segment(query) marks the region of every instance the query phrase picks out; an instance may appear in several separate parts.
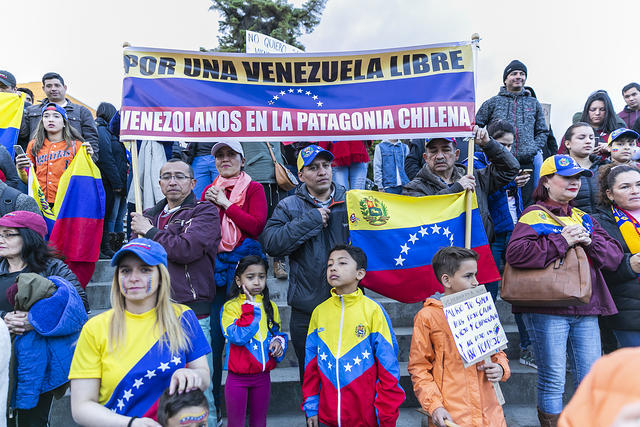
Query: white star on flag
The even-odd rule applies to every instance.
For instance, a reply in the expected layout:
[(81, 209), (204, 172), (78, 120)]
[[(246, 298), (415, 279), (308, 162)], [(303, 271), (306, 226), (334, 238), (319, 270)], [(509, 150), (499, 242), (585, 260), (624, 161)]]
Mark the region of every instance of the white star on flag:
[(274, 95), (273, 98), (274, 100), (278, 100), (280, 98), (276, 95)]
[(449, 227), (445, 227), (443, 230), (443, 234), (448, 237), (449, 237), (449, 233), (450, 235), (451, 233), (448, 228)]
[(297, 89), (297, 93), (301, 93), (304, 91), (301, 89)]
[(415, 234), (410, 234), (410, 236), (409, 241), (413, 244), (418, 240), (417, 235), (417, 233), (413, 233)]
[(406, 260), (400, 255), (398, 258), (394, 258), (394, 259), (396, 262), (396, 266), (399, 265), (403, 266), (403, 262)]
[(421, 226), (419, 232), (421, 235), (423, 237), (428, 234), (428, 233), (427, 229), (423, 226)]
[(344, 368), (346, 372), (350, 372), (353, 366), (348, 363), (345, 366), (344, 364)]
[(269, 102), (268, 100), (268, 104), (271, 105), (274, 103), (274, 102), (270, 100)]
[(127, 401), (133, 396), (132, 389), (128, 389), (130, 390), (125, 390), (123, 397), (123, 399), (126, 399)]
[(156, 376), (155, 370), (147, 370), (147, 374), (145, 375), (144, 376), (148, 378), (149, 379), (150, 379), (155, 376)]
[(259, 349), (258, 348), (258, 347), (255, 343), (253, 346), (254, 351), (255, 350)]
[(323, 106), (323, 103), (320, 101), (319, 100), (317, 104), (319, 107)]
[(313, 100), (317, 100), (318, 98), (318, 96), (317, 95), (313, 95), (312, 98)]
[(181, 362), (181, 358), (176, 356), (175, 355), (171, 361), (173, 363), (177, 365), (179, 365)]
[(432, 233), (440, 234), (440, 231), (438, 231), (442, 228), (440, 227), (436, 224), (435, 224), (430, 228), (432, 229)]
[(294, 89), (290, 88), (288, 90), (289, 93), (293, 93), (294, 91)]
[(280, 91), (280, 95), (285, 95), (285, 91)]
[(409, 254), (408, 253), (409, 249), (410, 249), (406, 243), (401, 246), (401, 253)]
[(359, 365), (361, 363), (361, 359), (360, 358), (356, 356), (355, 360), (354, 358), (353, 361), (354, 359), (354, 364), (357, 365)]
[(118, 399), (117, 404), (118, 409), (120, 410), (124, 407), (124, 403), (122, 399)]
[(305, 94), (306, 95), (311, 95), (311, 92), (310, 91), (306, 91)]
[(141, 378), (134, 380), (134, 385), (132, 386), (137, 388), (135, 389), (139, 389), (140, 387), (140, 386), (144, 385), (142, 378)]
[(328, 363), (328, 368), (331, 369), (332, 369), (332, 365), (333, 366), (331, 362)]
[(324, 353), (320, 354), (320, 357), (322, 361), (325, 361), (327, 358), (327, 354), (323, 352)]
[(370, 354), (366, 349), (362, 354), (363, 355), (363, 359), (368, 359)]
[(168, 361), (167, 363), (163, 363), (161, 362), (159, 367), (156, 369), (162, 370), (162, 372), (166, 371), (166, 370), (170, 369)]

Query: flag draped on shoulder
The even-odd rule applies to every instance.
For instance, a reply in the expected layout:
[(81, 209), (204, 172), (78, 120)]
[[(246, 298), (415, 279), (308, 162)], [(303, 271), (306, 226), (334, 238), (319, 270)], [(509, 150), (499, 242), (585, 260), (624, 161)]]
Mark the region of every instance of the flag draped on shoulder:
[[(53, 210), (55, 223), (50, 234), (50, 242), (65, 256), (67, 261), (93, 262), (98, 261), (105, 211), (105, 194), (99, 170), (88, 154), (86, 148), (82, 147), (77, 153), (69, 166), (60, 179)], [(43, 196), (41, 203), (47, 203)]]
[(0, 93), (0, 144), (6, 148), (13, 157), (13, 145), (15, 145), (17, 141), (21, 124), (23, 113), (25, 97), (14, 93)]
[[(376, 292), (399, 301), (409, 303), (422, 301), (436, 292), (443, 290), (433, 271), (431, 260), (437, 250), (446, 246), (465, 246), (465, 193), (420, 197), (412, 197), (365, 190), (352, 190), (347, 192), (347, 205), (351, 244), (362, 248), (368, 257), (367, 274), (360, 284)], [(477, 278), (480, 284), (499, 280), (500, 276), (492, 256), (474, 194), (473, 200), (471, 248), (479, 254)]]

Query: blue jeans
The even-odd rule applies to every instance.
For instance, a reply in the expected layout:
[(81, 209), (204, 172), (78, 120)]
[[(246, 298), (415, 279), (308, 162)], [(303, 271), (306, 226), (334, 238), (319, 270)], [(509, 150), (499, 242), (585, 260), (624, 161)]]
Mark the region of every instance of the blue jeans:
[(367, 175), (368, 163), (353, 163), (349, 166), (339, 166), (333, 168), (333, 178), (335, 182), (343, 186), (348, 190), (353, 189), (365, 189), (366, 179)]
[(537, 402), (539, 410), (551, 414), (558, 414), (562, 412), (563, 406), (563, 395), (565, 387), (567, 352), (569, 356), (569, 360), (575, 388), (576, 388), (589, 371), (594, 362), (601, 356), (601, 343), (597, 316), (554, 315), (531, 313), (523, 313), (523, 319), (533, 343), (537, 367)]
[(640, 346), (640, 331), (622, 330), (613, 330), (613, 332), (618, 341), (620, 347), (636, 347)]
[(221, 385), (223, 366), (223, 353), (225, 345), (225, 339), (222, 331), (220, 315), (223, 307), (228, 298), (226, 293), (227, 291), (226, 286), (216, 287), (216, 295), (211, 305), (210, 314), (210, 327), (212, 354), (212, 392), (216, 407), (218, 410), (221, 406)]
[(105, 219), (107, 226), (107, 231), (111, 233), (114, 232), (123, 232), (123, 224), (124, 214), (126, 210), (126, 199), (125, 195), (121, 194), (114, 193), (113, 204), (110, 212), (107, 212), (107, 216)]
[(384, 191), (384, 192), (388, 193), (397, 194), (402, 194), (402, 192), (403, 186), (401, 185), (397, 186), (394, 186), (385, 188)]
[(193, 191), (197, 200), (200, 200), (202, 193), (207, 186), (212, 183), (214, 179), (219, 175), (215, 165), (215, 159), (213, 155), (196, 156), (192, 162), (192, 167), (194, 171), (194, 178), (197, 180)]
[[(217, 417), (216, 408), (214, 404), (214, 400), (212, 394), (212, 385), (211, 382), (207, 389), (204, 393), (209, 405), (209, 410), (208, 427), (216, 427), (217, 423)], [(211, 344), (210, 339), (210, 317), (204, 317), (206, 318), (199, 319), (199, 323), (208, 342)], [(209, 367), (210, 373), (212, 370), (212, 355), (210, 352), (207, 356), (207, 360)]]
[(536, 155), (534, 156), (533, 161), (533, 177), (532, 175), (534, 189), (536, 188), (539, 180), (541, 167), (544, 159), (543, 158), (542, 151), (538, 151)]

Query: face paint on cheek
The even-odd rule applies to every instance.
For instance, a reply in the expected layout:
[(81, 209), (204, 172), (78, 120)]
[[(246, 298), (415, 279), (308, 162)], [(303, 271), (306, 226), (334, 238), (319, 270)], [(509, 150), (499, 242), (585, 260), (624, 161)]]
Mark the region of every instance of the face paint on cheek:
[(208, 409), (204, 409), (202, 413), (196, 414), (187, 414), (180, 419), (179, 424), (182, 425), (187, 425), (203, 421), (208, 418)]
[(612, 148), (611, 151), (612, 153), (616, 153), (620, 151), (620, 149), (618, 148)]
[(152, 277), (149, 277), (147, 282), (147, 286), (146, 291), (148, 294), (151, 290), (152, 282)]

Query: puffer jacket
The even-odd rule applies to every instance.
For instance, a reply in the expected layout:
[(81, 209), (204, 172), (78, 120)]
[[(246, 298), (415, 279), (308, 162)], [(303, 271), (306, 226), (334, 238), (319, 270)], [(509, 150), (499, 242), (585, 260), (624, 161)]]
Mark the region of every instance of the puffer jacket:
[(558, 427), (589, 427), (612, 426), (622, 408), (626, 405), (640, 401), (640, 389), (637, 378), (640, 367), (640, 348), (624, 348), (604, 356), (594, 363), (589, 372), (580, 384), (572, 398), (562, 413), (558, 422)]
[[(253, 303), (246, 300), (246, 295), (242, 294), (225, 303), (224, 307), (221, 313), (221, 324), (224, 335), (227, 340), (226, 349), (226, 359), (225, 368), (236, 374), (253, 374), (272, 370), (285, 356), (288, 340), (288, 335), (280, 332), (280, 327), (274, 325), (273, 331), (268, 329), (267, 316), (263, 309), (263, 295), (256, 295)], [(269, 347), (273, 339), (280, 340), (283, 351), (281, 357), (275, 358), (269, 353)], [(277, 306), (274, 302), (270, 301), (273, 311), (273, 321), (281, 326), (281, 320)]]
[[(448, 411), (457, 425), (468, 427), (507, 427), (502, 408), (498, 402), (492, 385), (486, 377), (484, 371), (479, 371), (475, 365), (465, 368), (456, 346), (443, 310), (442, 302), (434, 298), (430, 298), (425, 301), (423, 308), (415, 315), (413, 334), (411, 344), (408, 369), (412, 380), (414, 391), (422, 408), (430, 414), (438, 408), (443, 407)], [(505, 381), (511, 376), (508, 360), (504, 352), (500, 351), (491, 357), (492, 362), (497, 363), (503, 368), (504, 374), (500, 381)], [(431, 421), (429, 426), (435, 426)]]
[(608, 160), (603, 160), (597, 157), (589, 169), (593, 172), (593, 176), (589, 177), (581, 176), (581, 186), (577, 194), (572, 203), (572, 205), (589, 214), (596, 212), (598, 208), (599, 186), (598, 182), (599, 176), (599, 168), (604, 165), (610, 163)]
[(16, 337), (14, 341), (14, 348), (16, 360), (16, 385), (12, 401), (12, 407), (20, 409), (30, 409), (35, 407), (41, 394), (54, 389), (66, 383), (76, 343), (82, 328), (88, 318), (81, 299), (72, 285), (61, 277), (52, 276), (48, 277), (58, 288), (51, 297), (42, 299), (32, 305), (28, 312), (28, 319), (34, 329)]
[[(476, 195), (485, 230), (489, 241), (493, 241), (493, 223), (489, 211), (488, 196), (514, 180), (518, 173), (520, 165), (516, 159), (500, 144), (492, 139), (482, 148), (491, 164), (487, 167), (479, 170), (474, 169), (474, 176), (476, 180)], [(462, 176), (466, 175), (466, 167), (461, 164), (455, 164), (452, 177), (453, 184), (449, 185), (431, 171), (426, 163), (416, 177), (403, 188), (403, 194), (416, 197), (443, 194), (451, 194), (464, 191), (463, 187), (457, 182)]]
[(344, 187), (333, 183), (334, 195), (329, 207), (330, 213), (327, 226), (324, 227), (318, 206), (309, 193), (304, 183), (296, 189), (295, 194), (280, 201), (268, 221), (260, 239), (266, 252), (273, 257), (289, 256), (290, 274), (287, 300), (289, 305), (301, 311), (311, 314), (315, 307), (330, 296), (330, 287), (326, 280), (326, 264), (329, 250), (337, 244), (345, 244), (348, 240), (348, 225), (345, 199), (346, 191)]
[(548, 132), (542, 107), (536, 98), (532, 97), (528, 91), (523, 90), (518, 93), (511, 93), (503, 85), (497, 95), (484, 102), (476, 114), (476, 124), (482, 127), (486, 126), (494, 120), (501, 119), (513, 124), (516, 132), (515, 139), (512, 149), (514, 155), (522, 165), (532, 165), (534, 155), (546, 145)]
[(118, 140), (118, 138), (109, 131), (108, 123), (103, 118), (99, 117), (96, 122), (99, 138), (99, 144), (101, 155), (100, 159), (97, 164), (102, 174), (103, 183), (107, 184), (111, 189), (124, 191), (127, 187), (127, 180), (128, 164), (126, 150), (123, 143)]

